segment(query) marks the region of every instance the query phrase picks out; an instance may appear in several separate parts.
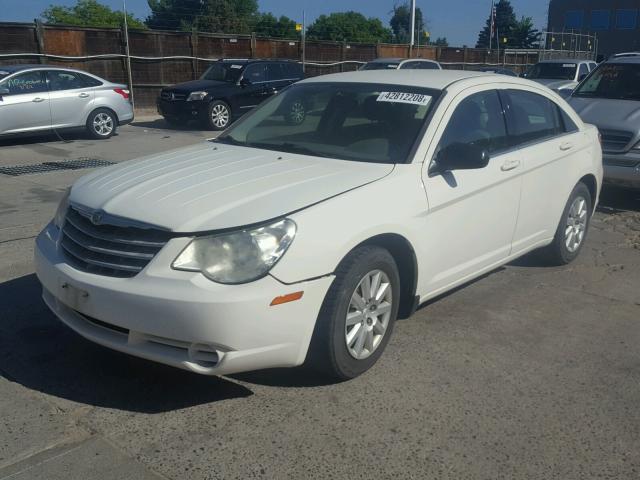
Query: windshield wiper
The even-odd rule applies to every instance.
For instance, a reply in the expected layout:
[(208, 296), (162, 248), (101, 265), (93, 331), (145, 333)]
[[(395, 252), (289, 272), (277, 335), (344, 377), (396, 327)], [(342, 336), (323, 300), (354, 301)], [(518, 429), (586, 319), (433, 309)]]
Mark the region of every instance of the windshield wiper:
[(222, 143), (232, 145), (246, 146), (248, 145), (243, 142), (241, 142), (235, 139), (229, 135), (227, 135), (223, 137), (219, 137), (209, 140), (210, 141), (216, 143)]

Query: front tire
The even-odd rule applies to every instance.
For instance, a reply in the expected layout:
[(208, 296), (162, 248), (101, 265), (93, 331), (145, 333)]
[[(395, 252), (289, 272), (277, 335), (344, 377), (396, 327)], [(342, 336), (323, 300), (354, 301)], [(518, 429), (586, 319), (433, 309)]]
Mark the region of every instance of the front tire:
[(100, 108), (91, 112), (91, 113), (88, 117), (86, 124), (86, 130), (90, 137), (97, 139), (108, 139), (116, 133), (118, 123), (116, 115), (111, 110), (104, 108)]
[(220, 131), (226, 129), (231, 122), (231, 110), (228, 104), (222, 101), (213, 101), (209, 106), (207, 110), (207, 115), (206, 122), (209, 129), (216, 131)]
[(552, 243), (541, 251), (543, 259), (546, 263), (557, 266), (569, 264), (577, 258), (584, 245), (589, 228), (593, 205), (590, 192), (586, 185), (582, 183), (578, 183), (572, 192), (566, 205)]
[(333, 378), (345, 380), (357, 377), (373, 366), (381, 356), (391, 336), (398, 311), (400, 296), (400, 280), (397, 266), (391, 254), (383, 248), (372, 246), (364, 246), (356, 249), (344, 259), (336, 271), (336, 277), (326, 297), (317, 320), (307, 361), (309, 365)]

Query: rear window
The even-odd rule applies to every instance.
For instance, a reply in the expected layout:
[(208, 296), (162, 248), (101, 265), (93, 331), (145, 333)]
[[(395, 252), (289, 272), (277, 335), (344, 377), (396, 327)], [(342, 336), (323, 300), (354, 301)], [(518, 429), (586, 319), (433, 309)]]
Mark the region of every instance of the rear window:
[(398, 69), (399, 63), (372, 62), (370, 62), (361, 67), (361, 70), (379, 70), (394, 69)]
[(573, 94), (573, 96), (580, 97), (589, 97), (640, 101), (640, 64), (624, 64), (603, 64), (588, 77)]
[(568, 80), (573, 80), (576, 74), (577, 64), (575, 63), (568, 62), (566, 63), (539, 63), (533, 66), (527, 74), (526, 77), (532, 79), (545, 79)]

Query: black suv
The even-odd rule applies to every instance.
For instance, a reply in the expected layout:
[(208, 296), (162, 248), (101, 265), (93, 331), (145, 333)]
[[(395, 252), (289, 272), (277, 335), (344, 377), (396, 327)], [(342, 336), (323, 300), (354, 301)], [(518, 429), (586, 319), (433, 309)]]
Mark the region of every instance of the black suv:
[[(215, 62), (206, 70), (199, 80), (191, 81), (175, 85), (162, 90), (157, 102), (158, 112), (171, 124), (183, 123), (191, 119), (197, 119), (213, 130), (223, 130), (236, 118), (245, 113), (285, 87), (304, 78), (301, 64), (291, 61), (269, 60), (243, 60), (224, 59)], [(298, 116), (304, 117), (304, 107), (300, 105), (291, 105), (292, 111), (288, 113), (292, 121), (296, 121)]]

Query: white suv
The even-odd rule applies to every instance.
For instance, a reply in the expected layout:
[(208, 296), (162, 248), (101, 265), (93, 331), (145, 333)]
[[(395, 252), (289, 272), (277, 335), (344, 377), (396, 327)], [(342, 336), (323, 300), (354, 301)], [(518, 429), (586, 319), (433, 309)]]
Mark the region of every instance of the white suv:
[[(46, 303), (64, 323), (85, 337), (113, 349), (204, 374), (224, 374), (270, 367), (290, 367), (308, 362), (338, 378), (353, 378), (377, 362), (390, 338), (396, 318), (410, 316), (418, 305), (541, 246), (549, 260), (560, 265), (572, 261), (582, 248), (602, 182), (602, 161), (597, 129), (582, 122), (560, 97), (536, 83), (516, 78), (455, 71), (340, 73), (306, 80), (282, 91), (213, 141), (97, 171), (77, 181), (61, 203), (55, 218), (37, 238), (36, 261)], [(304, 102), (306, 117), (300, 124), (286, 121), (287, 106)]]

